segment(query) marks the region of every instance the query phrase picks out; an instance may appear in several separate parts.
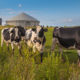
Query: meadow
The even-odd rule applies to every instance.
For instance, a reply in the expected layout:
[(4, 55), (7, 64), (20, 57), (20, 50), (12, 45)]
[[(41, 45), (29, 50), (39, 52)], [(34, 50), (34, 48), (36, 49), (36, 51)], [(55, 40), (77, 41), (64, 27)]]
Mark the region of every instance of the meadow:
[[(52, 38), (53, 27), (49, 27), (51, 28), (48, 28), (48, 32), (45, 33), (46, 39), (45, 49), (44, 50), (43, 61), (41, 64), (40, 59), (40, 54), (38, 52), (34, 53), (33, 52), (28, 50), (27, 46), (26, 46), (23, 41), (22, 44), (22, 51), (21, 49), (23, 56), (24, 54), (24, 57), (20, 56), (19, 52), (17, 48), (17, 46), (15, 46), (15, 53), (16, 54), (12, 55), (12, 50), (10, 44), (9, 46), (9, 50), (8, 52), (7, 47), (5, 43), (4, 44), (2, 49), (1, 46), (0, 46), (0, 80), (80, 80), (80, 69), (77, 64), (78, 57), (77, 54), (76, 50), (68, 50), (64, 49), (64, 53), (63, 55), (65, 60), (63, 63), (62, 58), (62, 57), (58, 51), (58, 47), (57, 45), (55, 51), (51, 53), (51, 52)], [(0, 45), (1, 45), (1, 35), (0, 36)], [(0, 27), (0, 33), (1, 33), (1, 29), (4, 27)], [(32, 55), (34, 56), (31, 56)]]

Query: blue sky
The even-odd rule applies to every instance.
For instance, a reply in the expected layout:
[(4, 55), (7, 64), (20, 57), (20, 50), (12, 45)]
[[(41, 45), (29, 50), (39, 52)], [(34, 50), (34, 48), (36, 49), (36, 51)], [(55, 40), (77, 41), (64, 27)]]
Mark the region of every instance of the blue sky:
[(71, 26), (80, 25), (80, 0), (1, 0), (0, 3), (0, 17), (4, 18), (3, 19), (4, 24), (5, 22), (5, 20), (14, 16), (22, 12), (24, 12), (38, 19), (39, 20), (41, 25), (46, 25), (53, 26), (51, 25), (56, 26)]

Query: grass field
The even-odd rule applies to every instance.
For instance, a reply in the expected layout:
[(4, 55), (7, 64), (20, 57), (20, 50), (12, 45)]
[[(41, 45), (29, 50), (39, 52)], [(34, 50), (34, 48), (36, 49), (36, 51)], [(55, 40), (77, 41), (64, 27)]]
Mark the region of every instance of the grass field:
[[(24, 56), (25, 57), (21, 57), (19, 54), (19, 50), (18, 52), (17, 46), (15, 46), (15, 52), (14, 56), (11, 55), (12, 51), (10, 46), (9, 45), (10, 50), (8, 51), (5, 42), (3, 47), (2, 49), (0, 45), (0, 80), (80, 80), (80, 69), (77, 65), (77, 62), (78, 58), (76, 50), (64, 50), (64, 54), (65, 62), (62, 62), (61, 56), (60, 56), (58, 51), (58, 47), (56, 47), (55, 51), (50, 56), (50, 52), (52, 41), (52, 34), (53, 28), (48, 28), (48, 32), (45, 33), (46, 38), (45, 51), (44, 49), (43, 63), (40, 63), (40, 56), (38, 52), (37, 51), (35, 55), (32, 51), (30, 51), (28, 50), (26, 45), (22, 42), (22, 53)], [(30, 55), (32, 55), (33, 53), (33, 56), (30, 57)], [(0, 30), (0, 32), (2, 28), (1, 26)], [(1, 38), (0, 41), (1, 42)], [(1, 46), (1, 43), (0, 44)]]

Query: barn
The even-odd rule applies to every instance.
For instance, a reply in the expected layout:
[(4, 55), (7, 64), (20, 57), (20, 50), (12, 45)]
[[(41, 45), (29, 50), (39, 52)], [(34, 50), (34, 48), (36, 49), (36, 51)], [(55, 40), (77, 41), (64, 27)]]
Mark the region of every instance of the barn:
[(41, 21), (39, 21), (35, 18), (25, 13), (20, 13), (20, 14), (11, 18), (7, 20), (6, 21), (6, 25), (10, 25), (19, 26), (25, 27), (34, 26), (38, 26), (40, 22)]

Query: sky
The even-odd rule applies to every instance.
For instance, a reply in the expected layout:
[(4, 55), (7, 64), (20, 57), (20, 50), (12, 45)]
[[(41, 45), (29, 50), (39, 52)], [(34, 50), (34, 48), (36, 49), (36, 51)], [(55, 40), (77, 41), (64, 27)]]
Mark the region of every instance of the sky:
[(17, 15), (18, 14), (22, 13), (23, 12), (24, 12), (34, 17), (39, 20), (41, 25), (50, 26), (76, 26), (74, 25), (79, 26), (80, 24), (80, 0), (1, 0), (0, 3), (0, 16), (3, 20), (3, 24), (5, 24), (5, 21), (10, 18)]

